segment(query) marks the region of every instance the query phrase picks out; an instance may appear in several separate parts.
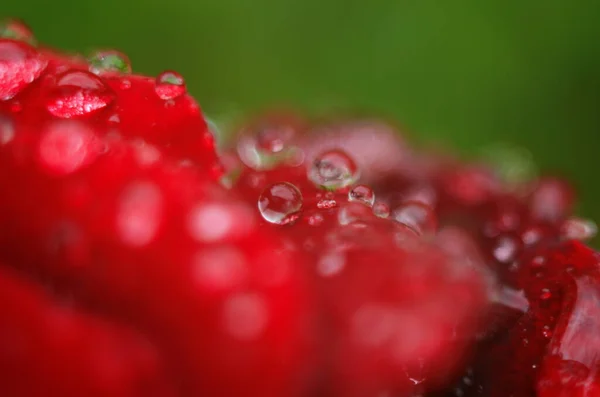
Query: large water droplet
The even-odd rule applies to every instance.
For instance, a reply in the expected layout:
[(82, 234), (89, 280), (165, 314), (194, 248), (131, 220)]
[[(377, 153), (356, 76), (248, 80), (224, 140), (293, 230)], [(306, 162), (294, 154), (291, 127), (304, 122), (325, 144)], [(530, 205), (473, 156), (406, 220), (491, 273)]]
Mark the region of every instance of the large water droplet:
[(354, 183), (359, 178), (359, 171), (353, 159), (345, 152), (335, 149), (327, 151), (316, 157), (308, 171), (308, 177), (318, 187), (329, 190), (337, 190), (348, 186)]
[(287, 182), (280, 182), (272, 185), (266, 188), (261, 194), (258, 201), (258, 209), (265, 220), (274, 224), (283, 225), (295, 222), (298, 218), (303, 204), (303, 200), (302, 195), (298, 188), (292, 184)]
[(98, 155), (104, 151), (104, 146), (95, 135), (93, 130), (89, 126), (73, 122), (59, 122), (49, 125), (40, 138), (38, 153), (40, 162), (44, 168), (53, 173), (60, 174), (67, 174), (75, 171), (95, 160)]
[(356, 202), (372, 207), (374, 203), (375, 199), (375, 195), (373, 191), (369, 186), (363, 185), (357, 185), (350, 190), (348, 194), (348, 200), (351, 202)]
[(172, 100), (178, 98), (186, 93), (186, 85), (184, 79), (181, 75), (176, 72), (172, 71), (165, 71), (158, 75), (155, 82), (155, 91), (159, 98), (166, 100)]
[(77, 70), (73, 70), (62, 74), (57, 79), (56, 86), (49, 95), (46, 104), (47, 110), (53, 115), (60, 118), (70, 118), (88, 115), (106, 107), (113, 102), (115, 95), (104, 83), (99, 77), (89, 72)]
[(296, 165), (302, 163), (304, 156), (303, 152), (298, 148), (292, 144), (296, 132), (294, 128), (286, 125), (264, 123), (243, 132), (238, 141), (237, 149), (240, 159), (248, 166), (256, 170), (265, 170), (274, 168), (281, 164)]
[(90, 71), (95, 74), (99, 75), (107, 73), (112, 73), (127, 74), (131, 73), (131, 65), (127, 56), (119, 51), (113, 50), (106, 50), (102, 51), (98, 51), (92, 54), (88, 59), (90, 66)]
[(25, 42), (31, 45), (36, 45), (36, 41), (34, 35), (32, 31), (24, 22), (17, 19), (5, 19), (0, 22), (0, 38), (7, 39), (11, 39)]
[(597, 233), (598, 229), (596, 223), (591, 220), (584, 219), (578, 218), (571, 218), (566, 220), (565, 220), (561, 226), (561, 236), (566, 239), (574, 239), (582, 241), (585, 241), (595, 237)]
[(428, 206), (420, 202), (406, 202), (392, 212), (391, 216), (394, 220), (411, 228), (421, 235), (435, 233), (437, 226), (437, 221), (433, 210)]
[(42, 57), (36, 50), (29, 45), (23, 42), (11, 40), (0, 40), (0, 100), (6, 100), (10, 99), (16, 95), (40, 76), (47, 66), (47, 60)]

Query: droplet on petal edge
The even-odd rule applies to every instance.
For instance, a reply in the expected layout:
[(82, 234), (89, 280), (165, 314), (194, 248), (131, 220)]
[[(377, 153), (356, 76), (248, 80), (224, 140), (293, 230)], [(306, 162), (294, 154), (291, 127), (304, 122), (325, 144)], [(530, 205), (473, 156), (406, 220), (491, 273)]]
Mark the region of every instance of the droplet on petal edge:
[(124, 54), (115, 50), (101, 50), (93, 53), (88, 59), (90, 66), (90, 71), (95, 74), (99, 75), (109, 73), (127, 74), (131, 73), (131, 65), (128, 57)]
[(186, 86), (184, 78), (176, 72), (172, 71), (165, 71), (157, 76), (155, 83), (155, 91), (159, 98), (166, 100), (172, 100), (180, 97), (186, 93)]

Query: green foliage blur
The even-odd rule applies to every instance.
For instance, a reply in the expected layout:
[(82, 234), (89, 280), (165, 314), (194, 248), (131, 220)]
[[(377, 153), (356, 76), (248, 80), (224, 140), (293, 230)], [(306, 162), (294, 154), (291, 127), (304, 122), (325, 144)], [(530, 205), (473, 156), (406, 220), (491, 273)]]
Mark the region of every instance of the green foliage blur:
[(97, 47), (113, 47), (128, 53), (137, 72), (156, 74), (165, 69), (175, 69), (185, 76), (190, 91), (197, 97), (207, 114), (216, 117), (248, 112), (281, 102), (312, 112), (359, 109), (392, 118), (405, 125), (412, 138), (422, 142), (435, 142), (472, 156), (490, 144), (501, 142), (527, 147), (542, 170), (564, 174), (575, 182), (583, 199), (580, 214), (600, 220), (600, 184), (596, 183), (600, 162), (600, 0), (157, 0), (53, 0), (5, 0), (0, 6), (0, 16), (22, 17), (33, 29), (41, 42), (68, 50), (84, 51)]

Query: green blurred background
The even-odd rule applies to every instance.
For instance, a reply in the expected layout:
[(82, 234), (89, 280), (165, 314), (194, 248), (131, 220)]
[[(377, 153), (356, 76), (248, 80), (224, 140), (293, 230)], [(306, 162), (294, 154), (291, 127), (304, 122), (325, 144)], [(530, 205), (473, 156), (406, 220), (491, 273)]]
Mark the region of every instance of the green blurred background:
[(580, 214), (600, 220), (600, 185), (596, 182), (600, 153), (600, 0), (263, 0), (123, 0), (81, 1), (5, 0), (0, 7), (0, 16), (16, 16), (29, 22), (41, 42), (69, 50), (85, 51), (95, 47), (114, 47), (128, 53), (137, 72), (156, 74), (167, 68), (181, 72), (208, 115), (218, 118), (239, 114), (282, 102), (310, 111), (320, 112), (335, 109), (359, 109), (390, 117), (405, 125), (416, 140), (438, 142), (469, 155), (492, 143), (507, 142), (528, 148), (541, 169), (564, 174), (576, 182), (582, 197)]

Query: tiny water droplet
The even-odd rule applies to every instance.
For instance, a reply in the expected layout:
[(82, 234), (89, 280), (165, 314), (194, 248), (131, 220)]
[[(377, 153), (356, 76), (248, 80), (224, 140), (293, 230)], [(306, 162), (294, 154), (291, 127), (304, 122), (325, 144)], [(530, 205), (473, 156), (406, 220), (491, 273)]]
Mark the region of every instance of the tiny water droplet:
[(341, 150), (335, 149), (327, 151), (316, 157), (308, 171), (308, 178), (318, 187), (329, 190), (338, 190), (353, 184), (359, 178), (359, 170), (353, 159), (345, 152)]
[(119, 88), (122, 90), (127, 90), (131, 88), (131, 81), (128, 79), (122, 79), (119, 84)]
[(411, 228), (421, 235), (426, 234), (434, 234), (437, 228), (437, 220), (433, 211), (429, 206), (420, 202), (406, 202), (394, 210), (391, 215), (392, 219)]
[(0, 100), (9, 100), (19, 93), (40, 76), (47, 66), (47, 60), (42, 57), (33, 47), (24, 42), (7, 39), (8, 40), (0, 40)]
[(566, 239), (573, 239), (577, 240), (584, 241), (591, 239), (596, 236), (598, 229), (596, 223), (591, 220), (576, 218), (573, 217), (564, 221), (561, 227), (561, 236)]
[[(333, 208), (337, 206), (337, 202), (335, 198), (335, 195), (331, 192), (329, 192), (317, 202), (317, 208), (322, 209), (329, 209)], [(319, 198), (320, 194), (316, 196)]]
[(368, 206), (373, 207), (375, 199), (375, 195), (373, 191), (369, 186), (363, 185), (357, 185), (350, 190), (348, 194), (348, 200), (351, 202), (357, 202)]
[(373, 209), (373, 213), (378, 217), (383, 218), (387, 218), (390, 214), (390, 209), (389, 207), (386, 203), (380, 202), (374, 204)]
[(98, 75), (108, 73), (128, 74), (131, 73), (131, 65), (127, 56), (119, 51), (113, 50), (103, 50), (93, 53), (88, 59), (91, 72)]
[(158, 75), (155, 82), (155, 91), (158, 96), (164, 100), (172, 100), (178, 98), (186, 93), (186, 86), (184, 78), (176, 72), (172, 71), (165, 71)]
[(298, 188), (292, 184), (287, 182), (280, 182), (267, 187), (261, 194), (258, 201), (258, 208), (262, 216), (266, 221), (274, 224), (283, 225), (295, 222), (298, 218), (302, 209), (303, 203), (302, 195)]
[(105, 84), (99, 77), (89, 72), (78, 70), (73, 70), (64, 73), (57, 78), (56, 85), (49, 95), (46, 104), (47, 110), (53, 115), (57, 117), (66, 119), (81, 116), (89, 115), (106, 107), (113, 102), (115, 95)]
[(5, 19), (0, 21), (0, 38), (7, 39), (11, 39), (25, 42), (29, 44), (34, 46), (37, 44), (34, 35), (32, 31), (23, 21), (16, 19)]
[(310, 213), (305, 214), (305, 219), (307, 223), (311, 226), (318, 226), (322, 224), (324, 220), (324, 219), (323, 215), (319, 212), (315, 211)]

